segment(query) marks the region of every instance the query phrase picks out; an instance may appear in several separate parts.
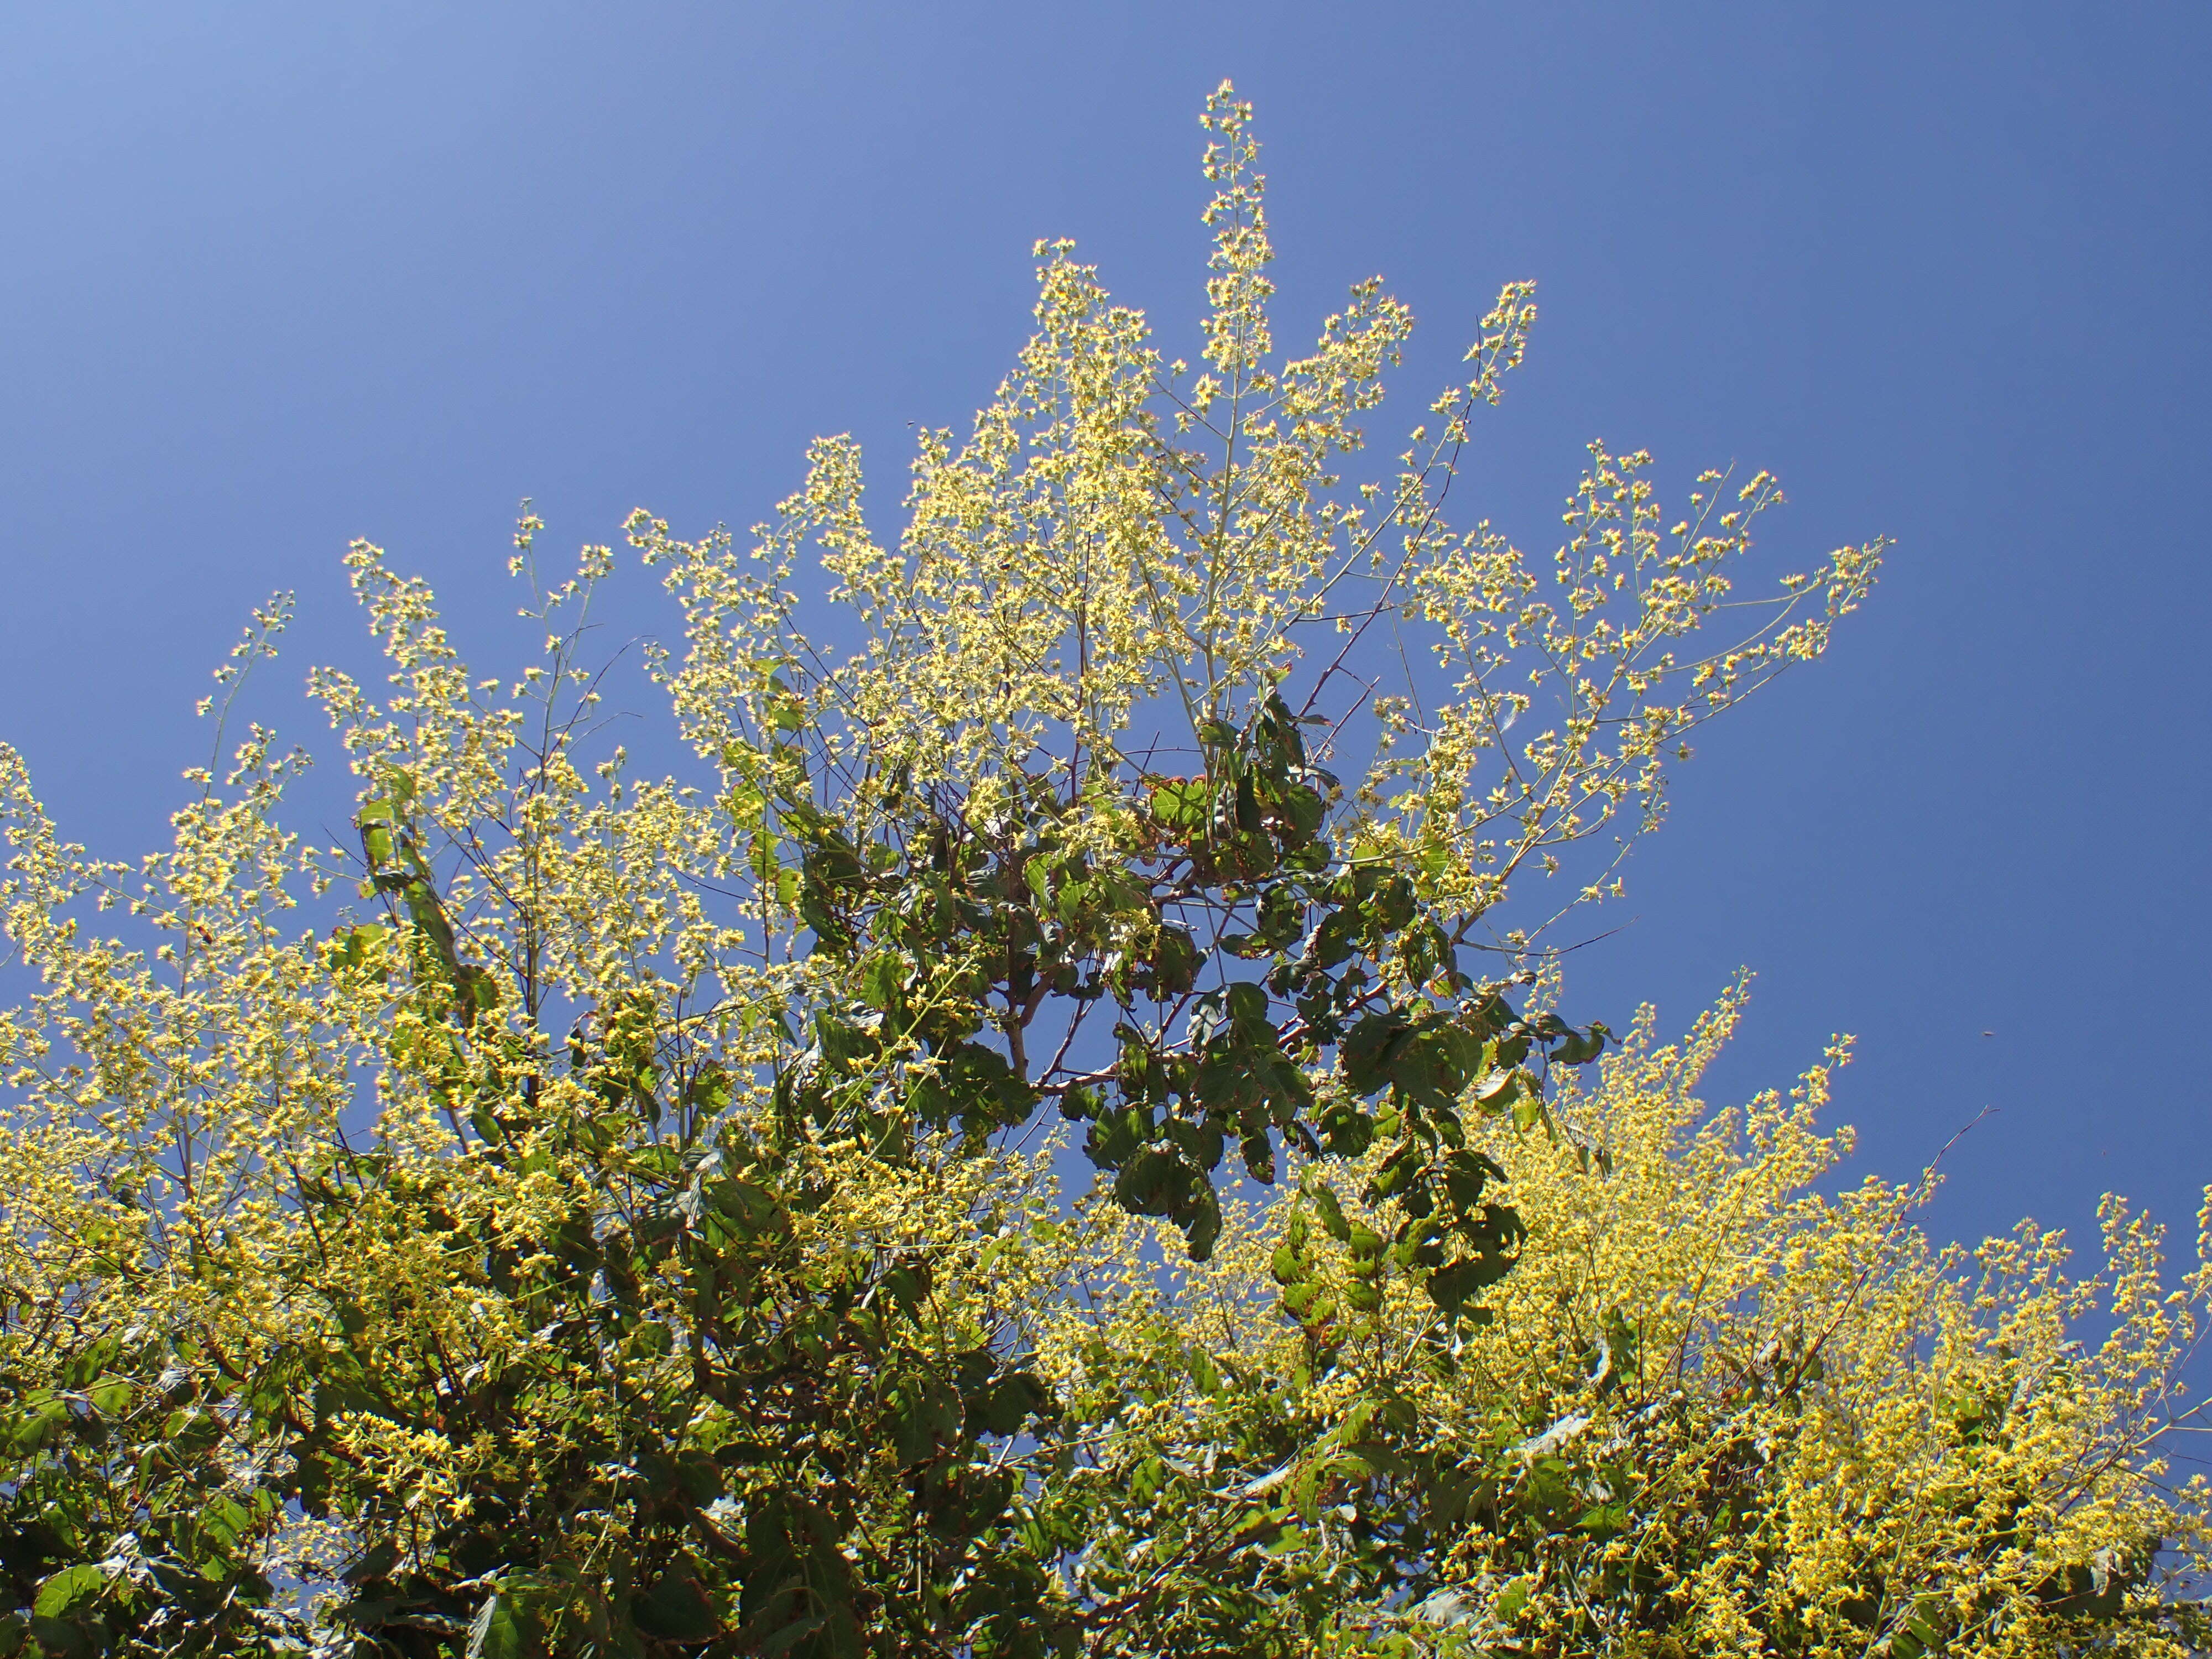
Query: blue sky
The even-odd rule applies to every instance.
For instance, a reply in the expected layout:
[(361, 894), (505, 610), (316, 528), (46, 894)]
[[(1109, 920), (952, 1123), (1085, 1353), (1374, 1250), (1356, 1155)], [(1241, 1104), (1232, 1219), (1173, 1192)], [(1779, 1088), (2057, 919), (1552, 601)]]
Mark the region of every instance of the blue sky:
[(1259, 105), (1287, 339), (1377, 270), (1425, 324), (1394, 405), (1410, 422), (1503, 280), (1535, 277), (1543, 319), (1473, 471), (1485, 512), (1533, 550), (1548, 547), (1587, 438), (1649, 447), (1678, 487), (1705, 464), (1772, 467), (1794, 500), (1765, 542), (1778, 564), (1881, 532), (1899, 543), (1879, 595), (1826, 660), (1714, 728), (1677, 787), (1670, 825), (1634, 858), (1622, 932), (1577, 956), (1572, 1012), (1619, 1023), (1640, 998), (1684, 1023), (1744, 963), (1760, 974), (1750, 1026), (1716, 1092), (1784, 1082), (1838, 1028), (1862, 1042), (1840, 1096), (1868, 1169), (1909, 1173), (1985, 1107), (1999, 1108), (1950, 1153), (1938, 1229), (1972, 1235), (2027, 1213), (2080, 1227), (2115, 1187), (2187, 1226), (2212, 1165), (2199, 1038), (2208, 991), (2205, 532), (2191, 493), (2212, 451), (2207, 252), (2212, 251), (2212, 14), (2201, 7), (967, 5), (13, 8), (0, 22), (0, 720), (72, 836), (118, 855), (152, 844), (204, 738), (190, 709), (251, 605), (282, 586), (302, 603), (272, 713), (294, 737), (318, 735), (289, 695), (310, 660), (361, 658), (337, 555), (364, 534), (434, 582), (487, 662), (517, 647), (502, 564), (517, 500), (535, 497), (552, 545), (609, 538), (636, 504), (686, 529), (751, 522), (793, 483), (810, 435), (850, 429), (866, 443), (887, 510), (915, 423), (960, 423), (987, 394), (1026, 329), (1031, 240), (1066, 234), (1174, 339), (1196, 314), (1203, 248), (1195, 112), (1224, 75)]

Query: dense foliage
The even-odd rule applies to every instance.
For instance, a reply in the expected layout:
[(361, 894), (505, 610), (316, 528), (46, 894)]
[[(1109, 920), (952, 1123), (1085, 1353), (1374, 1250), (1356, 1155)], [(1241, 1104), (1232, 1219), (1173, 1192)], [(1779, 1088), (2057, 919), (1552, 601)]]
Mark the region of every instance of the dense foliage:
[[(1755, 602), (1735, 581), (1774, 483), (1705, 477), (1670, 526), (1642, 457), (1595, 447), (1548, 567), (1442, 509), (1470, 422), (1521, 359), (1530, 289), (1511, 284), (1389, 477), (1344, 481), (1411, 318), (1370, 282), (1296, 361), (1273, 353), (1265, 217), (1247, 111), (1224, 88), (1208, 106), (1213, 246), (1201, 368), (1166, 362), (1066, 245), (1042, 246), (1036, 335), (967, 439), (925, 434), (896, 547), (874, 539), (849, 442), (816, 445), (806, 483), (746, 550), (635, 515), (627, 535), (681, 606), (684, 644), (651, 655), (690, 763), (654, 780), (596, 734), (605, 681), (582, 653), (607, 548), (548, 586), (525, 518), (514, 556), (548, 653), (508, 684), (465, 665), (425, 588), (362, 544), (348, 564), (389, 666), (381, 691), (329, 669), (312, 679), (359, 784), (351, 845), (313, 847), (283, 825), (297, 757), (257, 726), (178, 816), (171, 850), (125, 867), (59, 840), (13, 751), (0, 750), (6, 936), (28, 1000), (2, 1017), (0, 1653), (651, 1654), (1926, 1651), (2182, 1650), (2168, 1569), (2197, 1560), (2196, 1495), (2169, 1492), (2156, 1444), (2208, 1283), (2159, 1290), (2154, 1235), (2115, 1211), (2111, 1278), (2070, 1284), (2057, 1242), (2031, 1231), (1984, 1253), (1980, 1288), (1911, 1230), (1906, 1193), (1809, 1195), (1837, 1152), (1811, 1123), (1826, 1083), (1711, 1119), (1689, 1092), (1737, 1000), (1677, 1048), (1564, 1019), (1547, 927), (1607, 893), (1693, 728), (1826, 641), (1874, 580), (1880, 546), (1846, 548)], [(830, 641), (801, 633), (793, 573), (817, 547), (842, 613)], [(286, 619), (278, 603), (220, 674), (218, 726)], [(2091, 1353), (2066, 1331), (2104, 1307), (2117, 1334)]]

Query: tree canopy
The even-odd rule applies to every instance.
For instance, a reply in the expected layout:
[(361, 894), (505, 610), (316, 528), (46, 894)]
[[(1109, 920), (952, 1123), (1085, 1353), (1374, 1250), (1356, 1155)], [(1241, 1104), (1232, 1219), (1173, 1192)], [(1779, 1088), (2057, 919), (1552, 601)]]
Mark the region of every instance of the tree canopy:
[[(1449, 388), (1375, 477), (1355, 471), (1411, 315), (1370, 281), (1294, 359), (1273, 349), (1267, 227), (1249, 111), (1225, 86), (1208, 104), (1211, 252), (1200, 361), (1170, 362), (1066, 243), (1040, 244), (1036, 333), (968, 434), (924, 434), (896, 538), (872, 528), (852, 442), (817, 442), (803, 485), (745, 544), (633, 514), (625, 536), (681, 611), (681, 640), (647, 655), (674, 719), (659, 775), (609, 740), (587, 615), (614, 551), (546, 577), (525, 515), (512, 562), (548, 639), (542, 660), (487, 678), (459, 654), (428, 588), (364, 543), (346, 556), (387, 678), (312, 677), (358, 787), (349, 843), (312, 845), (283, 817), (302, 756), (228, 723), (289, 602), (258, 611), (206, 708), (220, 734), (166, 850), (125, 866), (60, 839), (13, 750), (0, 749), (6, 938), (28, 994), (1, 1018), (1, 1653), (888, 1655), (2187, 1651), (2202, 1497), (2170, 1483), (2161, 1441), (2211, 1279), (2163, 1288), (2155, 1230), (2112, 1206), (2106, 1273), (2069, 1279), (2062, 1242), (2031, 1228), (1967, 1258), (1913, 1230), (1914, 1188), (1815, 1194), (1844, 1144), (1815, 1127), (1830, 1074), (1716, 1115), (1692, 1092), (1741, 1006), (1739, 987), (1680, 1043), (1570, 1018), (1554, 945), (1562, 917), (1606, 900), (1696, 727), (1826, 644), (1875, 581), (1882, 544), (1848, 546), (1754, 592), (1742, 574), (1776, 482), (1706, 473), (1670, 511), (1643, 455), (1593, 446), (1553, 556), (1444, 516), (1463, 446), (1522, 357), (1533, 289), (1506, 285)], [(807, 557), (827, 573), (832, 625), (800, 627)]]

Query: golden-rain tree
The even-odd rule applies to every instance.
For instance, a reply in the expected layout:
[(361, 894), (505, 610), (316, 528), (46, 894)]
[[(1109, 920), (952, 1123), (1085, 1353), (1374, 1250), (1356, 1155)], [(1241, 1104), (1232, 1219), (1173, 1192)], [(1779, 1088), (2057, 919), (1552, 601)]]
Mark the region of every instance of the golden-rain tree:
[[(1948, 1272), (1869, 1243), (1881, 1194), (1818, 1212), (1771, 1199), (1729, 1249), (1769, 1249), (1761, 1279), (1680, 1305), (1662, 1198), (1802, 1182), (1820, 1159), (1673, 1147), (1648, 1034), (1582, 1087), (1609, 1033), (1566, 1024), (1536, 980), (1559, 913), (1603, 896), (1693, 728), (1826, 642), (1875, 580), (1880, 544), (1845, 548), (1757, 599), (1737, 580), (1774, 482), (1706, 476), (1670, 514), (1642, 456), (1595, 447), (1548, 561), (1443, 512), (1470, 425), (1522, 357), (1531, 289), (1507, 286), (1449, 389), (1378, 477), (1352, 475), (1411, 317), (1370, 282), (1292, 359), (1270, 334), (1269, 244), (1248, 110), (1224, 88), (1207, 106), (1212, 247), (1200, 360), (1169, 363), (1065, 244), (1042, 245), (1036, 335), (968, 436), (925, 435), (895, 543), (870, 527), (851, 443), (817, 443), (803, 486), (747, 548), (634, 515), (627, 537), (678, 601), (683, 642), (650, 659), (695, 765), (655, 780), (592, 737), (602, 684), (583, 620), (613, 553), (542, 579), (527, 517), (514, 554), (547, 653), (510, 680), (466, 665), (424, 586), (360, 544), (347, 563), (388, 665), (381, 687), (326, 669), (311, 680), (359, 784), (351, 845), (311, 846), (283, 820), (295, 757), (258, 727), (193, 782), (169, 850), (122, 866), (61, 840), (4, 750), (5, 937), (29, 995), (0, 1020), (0, 1370), (9, 1389), (0, 1520), (7, 1646), (46, 1653), (1282, 1653), (1415, 1646), (1592, 1653), (1668, 1631), (1808, 1652), (1908, 1651), (1944, 1618), (2133, 1616), (2154, 1602), (2154, 1399), (2074, 1362), (2002, 1361), (2081, 1402), (2066, 1423), (2112, 1455), (2080, 1497), (2053, 1496), (2041, 1451), (1922, 1528), (1778, 1533), (1850, 1410), (1899, 1412), (1898, 1459), (1932, 1408), (1887, 1371), (1945, 1332), (1963, 1377), (1991, 1355)], [(2031, 1239), (2003, 1310), (2039, 1340), (2073, 1304)], [(2013, 1550), (1997, 1611), (1931, 1612), (1979, 1548)], [(1614, 1206), (1653, 1250), (1601, 1272), (1573, 1206)], [(2165, 1364), (2182, 1317), (2124, 1273), (2134, 1348)], [(843, 621), (828, 641), (801, 632), (793, 588), (817, 550)], [(224, 711), (286, 617), (262, 612), (218, 688)], [(1054, 1135), (1078, 1139), (1101, 1184), (1066, 1191)], [(1853, 1471), (1854, 1493), (1917, 1478), (1901, 1461)], [(1241, 1178), (1286, 1196), (1253, 1212), (1222, 1197)], [(1556, 1408), (1608, 1428), (1514, 1430)], [(1922, 1285), (1882, 1326), (1870, 1295)]]

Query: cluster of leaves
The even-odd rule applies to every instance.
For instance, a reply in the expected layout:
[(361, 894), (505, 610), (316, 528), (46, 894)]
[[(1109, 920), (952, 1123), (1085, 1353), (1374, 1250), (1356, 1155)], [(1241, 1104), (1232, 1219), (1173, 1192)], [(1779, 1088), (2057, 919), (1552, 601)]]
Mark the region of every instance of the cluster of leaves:
[[(1400, 1244), (1402, 1266), (1423, 1267), (1439, 1304), (1454, 1306), (1508, 1265), (1513, 1227), (1510, 1211), (1482, 1202), (1486, 1163), (1465, 1150), (1458, 1105), (1528, 1118), (1542, 1098), (1538, 1067), (1588, 1062), (1603, 1045), (1603, 1026), (1579, 1033), (1553, 1017), (1518, 1020), (1495, 985), (1475, 983), (1457, 964), (1457, 945), (1407, 878), (1381, 860), (1342, 860), (1320, 832), (1340, 787), (1307, 759), (1296, 716), (1271, 692), (1242, 733), (1211, 722), (1201, 730), (1211, 765), (1199, 776), (1139, 781), (1139, 811), (1070, 848), (1069, 810), (1038, 780), (978, 830), (945, 822), (922, 796), (892, 805), (882, 836), (856, 848), (838, 823), (807, 805), (808, 771), (780, 743), (744, 773), (782, 777), (781, 824), (800, 848), (797, 903), (823, 960), (850, 966), (864, 1012), (817, 1014), (815, 1048), (781, 1085), (781, 1103), (826, 1131), (860, 1130), (878, 1147), (958, 1127), (970, 1139), (1025, 1123), (1046, 1097), (1087, 1129), (1083, 1146), (1127, 1210), (1173, 1221), (1202, 1259), (1220, 1231), (1217, 1175), (1233, 1145), (1250, 1180), (1274, 1184), (1279, 1140), (1310, 1158), (1358, 1156), (1382, 1133), (1397, 1142), (1378, 1188), (1402, 1194), (1412, 1218)], [(1087, 1065), (1077, 1044), (1086, 1016), (1101, 1003), (1115, 1010), (1105, 1063)], [(1055, 1055), (1032, 1077), (1028, 1050), (1057, 1003), (1068, 1006)], [(1267, 961), (1259, 976), (1229, 977), (1235, 959)], [(1477, 1252), (1445, 1261), (1446, 1241), (1457, 1235)], [(896, 1071), (904, 1088), (889, 1099), (884, 1079)]]
[(96, 1333), (55, 1322), (52, 1309), (25, 1311), (58, 1359), (52, 1365), (11, 1364), (0, 1378), (8, 1403), (3, 1431), (9, 1478), (0, 1514), (0, 1568), (9, 1611), (0, 1618), (0, 1648), (71, 1656), (173, 1647), (252, 1655), (282, 1650), (285, 1622), (272, 1611), (273, 1587), (252, 1545), (275, 1516), (276, 1493), (234, 1473), (252, 1454), (252, 1401), (228, 1402), (202, 1386), (198, 1356), (137, 1331)]
[[(1747, 1328), (1747, 1279), (1703, 1303), (1674, 1241), (1586, 1323), (1560, 1227), (1628, 1185), (1617, 1118), (1641, 1100), (1601, 1024), (1569, 1025), (1542, 983), (1543, 927), (1501, 911), (1516, 880), (1597, 851), (1566, 904), (1604, 897), (1688, 730), (1825, 642), (1874, 579), (1880, 544), (1844, 549), (1754, 606), (1729, 586), (1773, 483), (1700, 487), (1668, 530), (1638, 457), (1595, 450), (1548, 579), (1487, 526), (1452, 532), (1441, 507), (1474, 410), (1495, 401), (1534, 313), (1513, 283), (1390, 481), (1341, 483), (1411, 319), (1370, 282), (1302, 360), (1273, 356), (1264, 199), (1247, 112), (1224, 88), (1208, 107), (1213, 237), (1203, 370), (1166, 362), (1064, 246), (1043, 249), (1037, 334), (964, 446), (926, 434), (897, 550), (871, 538), (853, 447), (831, 440), (749, 557), (638, 515), (629, 534), (683, 608), (684, 647), (650, 654), (698, 769), (654, 782), (592, 740), (601, 680), (580, 656), (608, 549), (544, 586), (526, 517), (515, 550), (550, 654), (508, 686), (470, 673), (424, 588), (359, 544), (348, 563), (387, 661), (383, 692), (325, 669), (313, 680), (358, 781), (351, 846), (306, 847), (282, 824), (295, 758), (256, 727), (224, 773), (201, 768), (170, 851), (124, 867), (58, 839), (13, 752), (0, 749), (5, 938), (33, 992), (0, 1018), (0, 1653), (996, 1655), (1601, 1650), (1680, 1631), (1813, 1654), (1848, 1630), (1899, 1653), (2036, 1614), (2118, 1631), (2166, 1617), (2144, 1547), (2153, 1395), (2082, 1394), (2109, 1457), (2079, 1500), (2054, 1501), (2045, 1419), (1981, 1387), (1971, 1444), (2006, 1448), (1949, 1503), (1947, 1540), (1914, 1557), (1863, 1527), (1810, 1579), (1798, 1468), (1843, 1441), (1798, 1426), (1893, 1386), (1866, 1346), (1849, 1396), (1826, 1320), (1874, 1282), (1863, 1237), (1807, 1279), (1811, 1336), (1687, 1380)], [(817, 544), (858, 638), (834, 653), (799, 632), (790, 571)], [(223, 714), (285, 619), (262, 612), (222, 679)], [(2003, 1304), (2040, 1333), (2075, 1306), (2048, 1276)], [(1969, 1560), (1996, 1587), (1984, 1612), (1954, 1595)], [(1752, 628), (1687, 655), (1700, 625), (1749, 616)], [(1421, 629), (1438, 664), (1415, 674), (1395, 636)], [(1672, 1340), (1672, 1394), (1646, 1375)]]

